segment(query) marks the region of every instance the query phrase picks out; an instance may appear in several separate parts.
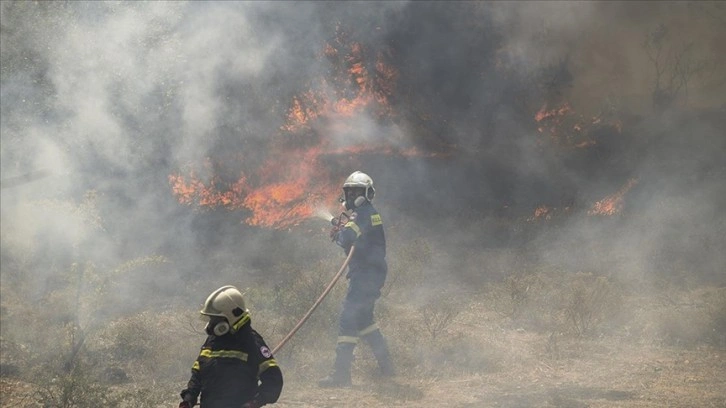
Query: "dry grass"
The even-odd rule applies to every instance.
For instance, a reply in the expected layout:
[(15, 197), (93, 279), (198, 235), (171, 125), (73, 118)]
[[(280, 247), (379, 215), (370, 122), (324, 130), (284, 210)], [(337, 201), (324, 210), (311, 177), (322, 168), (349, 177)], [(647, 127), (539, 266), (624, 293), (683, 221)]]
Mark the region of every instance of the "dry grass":
[[(725, 288), (659, 285), (647, 288), (630, 285), (608, 276), (566, 271), (542, 265), (524, 268), (499, 280), (468, 270), (459, 271), (464, 279), (441, 280), (436, 252), (423, 245), (426, 250), (418, 254), (413, 247), (402, 247), (391, 278), (378, 304), (377, 313), (382, 331), (387, 335), (399, 375), (393, 380), (377, 379), (374, 357), (366, 346), (358, 347), (353, 371), (354, 387), (343, 390), (323, 390), (311, 385), (332, 366), (339, 305), (345, 290), (345, 281), (340, 283), (299, 333), (277, 354), (287, 381), (279, 407), (489, 407), (720, 407), (726, 405), (726, 294)], [(174, 406), (203, 338), (196, 305), (173, 301), (168, 308), (154, 313), (148, 310), (113, 317), (87, 334), (76, 365), (81, 371), (63, 371), (63, 358), (47, 360), (47, 355), (67, 356), (73, 341), (69, 341), (76, 315), (66, 307), (44, 314), (32, 314), (36, 320), (24, 326), (23, 297), (3, 285), (1, 405), (21, 407), (70, 406), (160, 407)], [(309, 308), (338, 267), (336, 259), (325, 259), (305, 270), (290, 263), (277, 267), (276, 285), (256, 284), (245, 290), (254, 324), (273, 348)], [(76, 405), (48, 405), (52, 399), (69, 392), (78, 396)], [(52, 292), (48, 300), (58, 305), (68, 304), (69, 290)], [(204, 284), (191, 282), (190, 291)], [(33, 334), (43, 331), (42, 339)]]

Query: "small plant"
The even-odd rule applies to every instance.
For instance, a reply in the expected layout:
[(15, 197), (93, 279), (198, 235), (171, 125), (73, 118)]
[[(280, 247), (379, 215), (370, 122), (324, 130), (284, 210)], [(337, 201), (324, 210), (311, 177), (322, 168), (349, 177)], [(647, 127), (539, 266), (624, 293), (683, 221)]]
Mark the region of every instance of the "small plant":
[(387, 297), (393, 291), (410, 289), (410, 282), (419, 282), (425, 279), (425, 268), (431, 261), (433, 257), (432, 250), (428, 242), (424, 240), (418, 239), (407, 243), (399, 247), (394, 246), (390, 249), (389, 262), (389, 270), (386, 284), (383, 290), (382, 296)]
[(420, 311), (422, 318), (424, 327), (431, 337), (432, 340), (436, 340), (439, 335), (445, 332), (447, 328), (454, 322), (456, 317), (461, 310), (449, 303), (441, 302), (437, 302), (438, 306), (434, 308), (426, 309)]
[(514, 319), (518, 319), (524, 315), (529, 305), (534, 302), (538, 292), (543, 288), (543, 282), (537, 275), (523, 274), (515, 274), (505, 278), (501, 285), (496, 288), (497, 311), (505, 317)]
[(605, 277), (601, 276), (595, 277), (591, 274), (578, 274), (572, 282), (569, 288), (569, 296), (565, 305), (565, 315), (574, 333), (578, 336), (582, 336), (591, 333), (597, 325), (604, 321), (607, 313), (617, 313), (619, 309), (618, 297), (613, 289), (612, 283)]
[(52, 408), (74, 408), (97, 407), (108, 407), (112, 408), (121, 406), (119, 397), (115, 396), (104, 386), (92, 380), (87, 374), (90, 370), (77, 364), (70, 372), (57, 374), (51, 378), (47, 379), (40, 384), (39, 395), (39, 399), (43, 407)]

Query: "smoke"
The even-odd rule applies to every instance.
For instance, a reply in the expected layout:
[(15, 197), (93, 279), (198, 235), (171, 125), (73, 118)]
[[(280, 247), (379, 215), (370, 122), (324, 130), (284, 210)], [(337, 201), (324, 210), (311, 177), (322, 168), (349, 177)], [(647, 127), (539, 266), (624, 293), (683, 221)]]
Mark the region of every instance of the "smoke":
[[(353, 169), (367, 171), (376, 181), (377, 199), (388, 223), (427, 233), (456, 264), (477, 248), (528, 246), (539, 259), (577, 269), (655, 271), (678, 253), (684, 267), (720, 279), (726, 262), (718, 249), (724, 242), (723, 132), (724, 54), (723, 8), (716, 3), (506, 2), (483, 3), (391, 2), (149, 2), (2, 2), (2, 17), (2, 180), (44, 168), (52, 175), (2, 192), (3, 253), (43, 235), (50, 259), (65, 252), (112, 267), (129, 259), (160, 254), (176, 262), (163, 284), (192, 273), (214, 273), (232, 261), (267, 266), (262, 249), (276, 244), (281, 233), (244, 226), (245, 211), (201, 210), (178, 204), (167, 181), (172, 172), (193, 172), (207, 183), (217, 175), (229, 183), (244, 174), (259, 182), (266, 178), (258, 171), (301, 160), (288, 148), (326, 140), (335, 148), (385, 144), (429, 153), (417, 158), (372, 153), (331, 155), (323, 159), (325, 183), (340, 183)], [(349, 75), (340, 80), (352, 42), (362, 45), (362, 65), (374, 74), (378, 58), (397, 70), (394, 91), (385, 94), (393, 114), (381, 114), (372, 108), (323, 117), (296, 134), (282, 132), (294, 99), (311, 89), (335, 102), (353, 100), (359, 89)], [(533, 115), (544, 106), (555, 107), (567, 101), (579, 119), (598, 117), (610, 126), (592, 127), (582, 135), (569, 128), (560, 130), (595, 143), (591, 149), (578, 149), (564, 142), (555, 143), (539, 131)], [(611, 221), (584, 216), (591, 204), (617, 191), (632, 177), (639, 182), (625, 198), (624, 216)], [(557, 227), (524, 222), (540, 204), (578, 214)], [(658, 67), (643, 44), (661, 24), (670, 29)], [(662, 68), (662, 90), (673, 93), (674, 102), (658, 114), (653, 107), (655, 77)], [(522, 226), (504, 228), (497, 217), (507, 217)], [(668, 51), (684, 58), (676, 71)], [(325, 56), (326, 44), (339, 50), (338, 57)], [(669, 88), (667, 80), (681, 81), (681, 88)], [(612, 253), (622, 254), (622, 263), (612, 263)], [(599, 248), (591, 252), (574, 249), (584, 245)]]

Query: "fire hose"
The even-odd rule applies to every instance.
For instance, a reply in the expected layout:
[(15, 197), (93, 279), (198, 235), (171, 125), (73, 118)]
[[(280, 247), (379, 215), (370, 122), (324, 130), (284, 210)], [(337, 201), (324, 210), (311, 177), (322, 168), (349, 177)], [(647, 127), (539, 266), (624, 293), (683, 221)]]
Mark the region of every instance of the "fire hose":
[(342, 275), (348, 264), (355, 250), (355, 246), (351, 246), (350, 250), (345, 260), (340, 269), (319, 297), (312, 306), (285, 338), (272, 350), (272, 354), (274, 354), (285, 345), (294, 334), (298, 331), (328, 294)]
[[(355, 250), (354, 244), (350, 249), (346, 258), (339, 270), (312, 306), (296, 325), (280, 342), (272, 351), (272, 355), (278, 352), (292, 337), (302, 326), (308, 319), (332, 289), (342, 275), (349, 263)], [(331, 219), (332, 225), (339, 227), (344, 225), (343, 218), (348, 219), (348, 216), (343, 212), (337, 220), (335, 218)], [(195, 403), (194, 406), (200, 405), (199, 403)]]

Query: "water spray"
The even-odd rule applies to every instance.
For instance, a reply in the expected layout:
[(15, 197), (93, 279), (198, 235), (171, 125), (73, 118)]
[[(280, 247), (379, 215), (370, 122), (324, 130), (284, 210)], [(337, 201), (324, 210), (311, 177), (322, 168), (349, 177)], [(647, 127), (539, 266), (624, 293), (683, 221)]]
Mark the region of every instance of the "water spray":
[(319, 218), (323, 219), (327, 221), (331, 221), (335, 218), (330, 211), (325, 208), (319, 207), (316, 211), (314, 215)]
[(346, 212), (342, 212), (338, 217), (333, 216), (331, 212), (323, 207), (317, 209), (314, 215), (319, 218), (323, 219), (330, 222), (333, 227), (341, 230), (350, 219), (350, 216)]

